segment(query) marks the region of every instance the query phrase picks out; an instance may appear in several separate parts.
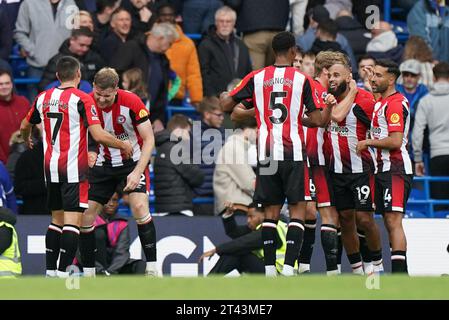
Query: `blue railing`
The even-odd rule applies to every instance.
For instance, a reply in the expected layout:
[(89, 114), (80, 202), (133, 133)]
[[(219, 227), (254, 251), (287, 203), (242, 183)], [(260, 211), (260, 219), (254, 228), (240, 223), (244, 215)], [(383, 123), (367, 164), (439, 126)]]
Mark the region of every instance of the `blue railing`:
[(443, 200), (437, 200), (431, 198), (430, 189), (430, 182), (449, 182), (449, 177), (425, 176), (422, 177), (414, 177), (414, 181), (423, 183), (423, 196), (418, 198), (414, 198), (411, 196), (408, 201), (408, 206), (413, 205), (411, 206), (416, 206), (425, 208), (426, 215), (430, 218), (435, 218), (435, 210), (434, 205), (442, 205), (449, 206), (449, 199)]

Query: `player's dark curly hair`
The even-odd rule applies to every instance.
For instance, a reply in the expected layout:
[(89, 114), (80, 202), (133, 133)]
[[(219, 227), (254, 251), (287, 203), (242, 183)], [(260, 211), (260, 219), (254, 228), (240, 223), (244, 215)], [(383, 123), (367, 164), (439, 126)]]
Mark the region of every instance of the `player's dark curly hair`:
[(295, 36), (290, 32), (285, 31), (279, 33), (275, 35), (272, 41), (272, 47), (275, 53), (276, 54), (280, 54), (285, 53), (291, 48), (296, 48), (296, 43)]
[(395, 77), (395, 79), (398, 79), (401, 74), (398, 64), (391, 60), (387, 59), (380, 59), (376, 61), (376, 65), (379, 66), (386, 68), (387, 68), (387, 73), (393, 74)]

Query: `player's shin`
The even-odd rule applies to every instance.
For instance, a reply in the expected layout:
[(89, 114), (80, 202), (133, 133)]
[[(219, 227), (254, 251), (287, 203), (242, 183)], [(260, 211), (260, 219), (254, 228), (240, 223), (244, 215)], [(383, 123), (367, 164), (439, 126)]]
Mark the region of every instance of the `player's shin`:
[(286, 238), (287, 247), (286, 250), (284, 265), (282, 272), (283, 276), (290, 276), (294, 275), (294, 266), (296, 259), (300, 252), (303, 240), (304, 232), (304, 221), (298, 219), (292, 218), (289, 223)]
[(137, 223), (138, 231), (139, 238), (146, 258), (147, 263), (146, 267), (146, 271), (148, 275), (157, 275), (156, 260), (157, 255), (156, 246), (156, 231), (154, 223), (150, 213), (149, 212), (144, 216), (139, 218), (135, 218)]
[(326, 262), (327, 272), (328, 275), (338, 274), (337, 256), (338, 252), (338, 238), (337, 229), (335, 225), (327, 224), (323, 224), (321, 227), (321, 240)]
[(56, 277), (57, 261), (59, 256), (60, 250), (61, 238), (62, 232), (62, 226), (57, 225), (52, 222), (48, 227), (45, 239), (46, 247), (46, 277)]
[(305, 223), (304, 240), (300, 252), (298, 261), (299, 265), (298, 273), (310, 272), (310, 263), (313, 252), (313, 248), (314, 246), (315, 240), (316, 220), (306, 220)]
[(265, 268), (265, 272), (266, 276), (277, 276), (276, 263), (276, 259), (277, 237), (277, 225), (278, 221), (269, 219), (265, 219), (262, 225), (262, 235), (264, 256)]
[(81, 259), (83, 266), (83, 272), (84, 276), (89, 277), (95, 277), (95, 252), (96, 248), (95, 229), (96, 228), (92, 225), (88, 226), (84, 226), (80, 228), (80, 249)]

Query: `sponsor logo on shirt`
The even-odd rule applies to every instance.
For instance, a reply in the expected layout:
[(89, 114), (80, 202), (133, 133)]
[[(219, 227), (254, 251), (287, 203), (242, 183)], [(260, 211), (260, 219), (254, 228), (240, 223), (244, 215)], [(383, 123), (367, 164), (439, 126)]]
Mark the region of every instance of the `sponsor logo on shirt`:
[(330, 128), (331, 133), (335, 133), (339, 135), (340, 136), (348, 136), (349, 134), (349, 128), (346, 126), (339, 126), (335, 124), (332, 124)]

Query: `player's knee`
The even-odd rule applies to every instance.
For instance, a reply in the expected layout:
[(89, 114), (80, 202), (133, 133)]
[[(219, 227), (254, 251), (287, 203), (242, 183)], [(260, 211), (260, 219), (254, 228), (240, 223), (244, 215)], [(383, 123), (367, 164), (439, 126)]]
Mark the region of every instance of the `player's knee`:
[(372, 218), (368, 216), (363, 216), (365, 217), (360, 218), (357, 223), (357, 227), (361, 229), (362, 231), (366, 231), (371, 230), (374, 226), (373, 224), (375, 223), (373, 219)]
[(147, 206), (144, 203), (140, 202), (136, 202), (138, 203), (134, 203), (131, 205), (131, 209), (135, 216), (140, 216), (143, 214), (149, 213), (148, 212)]

